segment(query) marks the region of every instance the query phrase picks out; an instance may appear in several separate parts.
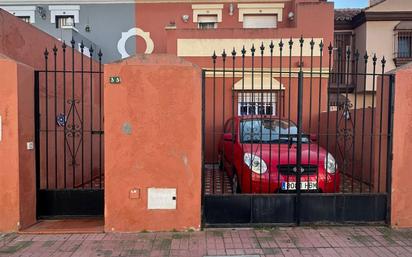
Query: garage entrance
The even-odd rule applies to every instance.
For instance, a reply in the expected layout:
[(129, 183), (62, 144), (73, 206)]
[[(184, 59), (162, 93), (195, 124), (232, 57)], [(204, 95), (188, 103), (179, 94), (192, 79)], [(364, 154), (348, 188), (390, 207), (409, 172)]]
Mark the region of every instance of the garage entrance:
[(45, 63), (44, 70), (35, 71), (35, 97), (36, 159), (37, 189), (37, 214), (38, 218), (62, 216), (80, 216), (103, 215), (104, 204), (103, 127), (103, 98), (101, 52), (95, 53), (93, 47), (87, 48), (83, 43), (72, 40), (69, 46), (64, 43), (60, 48), (55, 46), (50, 51), (46, 49), (44, 56)]
[(276, 224), (341, 223), (385, 223), (389, 218), (392, 139), (394, 80), (392, 76), (385, 74), (385, 59), (359, 52), (327, 46), (320, 40), (306, 40), (302, 38), (288, 41), (278, 40), (256, 46), (252, 45), (230, 52), (214, 53), (211, 59), (211, 68), (203, 71), (203, 221), (204, 227), (241, 226)]

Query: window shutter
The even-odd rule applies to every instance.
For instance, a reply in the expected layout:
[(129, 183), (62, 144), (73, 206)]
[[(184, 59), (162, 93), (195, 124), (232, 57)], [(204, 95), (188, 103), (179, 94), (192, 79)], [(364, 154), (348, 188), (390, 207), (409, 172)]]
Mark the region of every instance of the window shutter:
[(275, 15), (245, 15), (244, 18), (243, 23), (243, 27), (246, 28), (276, 28), (277, 26), (277, 16)]
[(218, 18), (217, 15), (199, 15), (198, 18), (198, 23), (216, 23), (218, 22)]

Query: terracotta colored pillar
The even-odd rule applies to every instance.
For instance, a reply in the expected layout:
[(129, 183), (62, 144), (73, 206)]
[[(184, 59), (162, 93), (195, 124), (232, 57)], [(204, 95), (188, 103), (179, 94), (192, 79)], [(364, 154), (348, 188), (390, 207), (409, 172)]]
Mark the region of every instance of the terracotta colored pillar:
[(392, 181), (391, 214), (391, 226), (401, 228), (412, 227), (412, 183), (409, 182), (412, 180), (411, 164), (412, 148), (412, 144), (410, 140), (412, 136), (412, 66), (411, 65), (398, 69), (396, 72), (395, 83), (395, 97), (394, 128), (393, 151)]
[(105, 125), (105, 231), (158, 231), (199, 229), (201, 221), (201, 70), (190, 63), (171, 55), (141, 55), (118, 63), (105, 65), (104, 107)]
[(0, 105), (1, 127), (0, 154), (0, 232), (7, 232), (17, 231), (34, 223), (36, 219), (35, 178), (35, 151), (27, 149), (27, 142), (34, 142), (34, 73), (33, 69), (27, 66), (6, 58), (0, 56)]

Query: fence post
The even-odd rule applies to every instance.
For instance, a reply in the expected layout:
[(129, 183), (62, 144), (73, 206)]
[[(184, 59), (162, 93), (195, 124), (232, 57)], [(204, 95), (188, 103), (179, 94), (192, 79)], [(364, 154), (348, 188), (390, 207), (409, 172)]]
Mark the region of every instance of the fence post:
[(295, 208), (296, 214), (296, 222), (299, 227), (300, 223), (300, 218), (301, 184), (301, 177), (302, 167), (301, 163), (302, 155), (302, 124), (303, 102), (303, 71), (301, 70), (298, 75), (298, 98), (297, 121), (297, 147), (296, 164), (297, 168), (296, 177), (296, 193), (297, 191), (296, 200), (296, 204)]
[(388, 133), (387, 146), (387, 156), (386, 179), (387, 201), (387, 224), (391, 224), (391, 206), (392, 176), (392, 172), (393, 150), (393, 131), (394, 115), (394, 111), (395, 81), (395, 74), (391, 74), (389, 80), (389, 85), (388, 118), (388, 130), (387, 135)]
[[(36, 184), (36, 199), (40, 199), (39, 198), (40, 180), (40, 107), (39, 86), (39, 71), (35, 71), (34, 74), (34, 113), (35, 121), (34, 119), (35, 125), (35, 138), (34, 142), (35, 148), (35, 164)], [(38, 205), (39, 201), (37, 200), (36, 203), (36, 218), (40, 217), (39, 216), (38, 213), (39, 208)]]
[(206, 122), (206, 100), (205, 102), (206, 96), (206, 70), (202, 70), (202, 83), (201, 87), (202, 87), (201, 91), (202, 97), (201, 95), (202, 107), (202, 132), (201, 145), (202, 143), (201, 152), (201, 160), (202, 164), (201, 173), (201, 221), (201, 227), (204, 228), (205, 226), (204, 207), (205, 184), (205, 178), (206, 180), (205, 171), (205, 152), (206, 152), (205, 148), (205, 144), (206, 128), (205, 130)]

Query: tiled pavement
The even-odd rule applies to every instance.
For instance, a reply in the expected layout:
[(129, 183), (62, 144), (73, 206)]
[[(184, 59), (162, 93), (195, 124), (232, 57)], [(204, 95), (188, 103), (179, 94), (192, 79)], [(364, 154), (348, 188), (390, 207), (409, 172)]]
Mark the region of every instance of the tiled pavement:
[(184, 256), (240, 256), (244, 255), (264, 257), (283, 256), (376, 256), (389, 257), (412, 256), (412, 230), (394, 230), (384, 227), (358, 227), (303, 227), (263, 229), (240, 229), (236, 230), (228, 229), (210, 230), (199, 232), (187, 232), (183, 233), (175, 232), (162, 233), (98, 234), (48, 235), (20, 235), (16, 234), (0, 235), (0, 256), (29, 256), (33, 257), (44, 256), (74, 257), (97, 256), (105, 257), (116, 256)]

